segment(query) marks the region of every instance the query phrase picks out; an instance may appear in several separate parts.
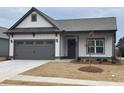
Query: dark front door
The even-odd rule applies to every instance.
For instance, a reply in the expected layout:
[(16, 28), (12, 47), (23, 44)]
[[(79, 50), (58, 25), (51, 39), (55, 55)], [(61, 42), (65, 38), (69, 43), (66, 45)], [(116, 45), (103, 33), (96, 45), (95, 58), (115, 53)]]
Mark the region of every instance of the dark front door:
[(75, 39), (68, 39), (68, 58), (75, 58), (76, 54), (76, 43)]

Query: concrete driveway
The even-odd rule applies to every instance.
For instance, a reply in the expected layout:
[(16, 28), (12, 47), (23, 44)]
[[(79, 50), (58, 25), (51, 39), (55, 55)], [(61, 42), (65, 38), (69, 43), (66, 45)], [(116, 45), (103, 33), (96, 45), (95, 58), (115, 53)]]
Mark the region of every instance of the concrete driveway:
[(49, 60), (10, 60), (8, 61), (0, 62), (0, 82), (1, 82), (12, 77), (14, 77), (14, 75), (16, 75), (25, 71), (33, 68), (47, 63), (51, 61)]

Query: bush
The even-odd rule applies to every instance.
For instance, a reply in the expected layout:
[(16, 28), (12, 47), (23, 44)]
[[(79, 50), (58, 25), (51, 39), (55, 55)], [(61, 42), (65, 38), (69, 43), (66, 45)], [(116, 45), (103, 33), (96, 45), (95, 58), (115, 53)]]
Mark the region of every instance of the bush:
[(88, 59), (86, 59), (86, 62), (90, 60)]
[(115, 64), (116, 64), (117, 59), (114, 57), (112, 57), (112, 63)]
[(103, 62), (107, 62), (108, 60), (107, 59), (103, 59)]
[(96, 61), (101, 61), (101, 59), (96, 59)]

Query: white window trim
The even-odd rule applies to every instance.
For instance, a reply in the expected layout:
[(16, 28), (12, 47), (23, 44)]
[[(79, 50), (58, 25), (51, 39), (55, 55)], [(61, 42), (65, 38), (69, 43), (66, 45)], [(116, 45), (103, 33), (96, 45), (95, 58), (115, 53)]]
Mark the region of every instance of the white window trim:
[[(87, 54), (105, 54), (105, 39), (103, 37), (102, 39), (98, 38), (94, 38), (94, 39), (89, 40), (91, 39), (87, 40), (87, 45), (88, 43), (88, 41), (94, 41), (94, 53), (89, 53), (88, 51), (88, 47), (86, 47), (87, 49)], [(103, 53), (97, 53), (96, 50), (97, 47), (103, 47)], [(97, 40), (99, 40), (103, 42), (103, 46), (97, 46), (96, 43)]]

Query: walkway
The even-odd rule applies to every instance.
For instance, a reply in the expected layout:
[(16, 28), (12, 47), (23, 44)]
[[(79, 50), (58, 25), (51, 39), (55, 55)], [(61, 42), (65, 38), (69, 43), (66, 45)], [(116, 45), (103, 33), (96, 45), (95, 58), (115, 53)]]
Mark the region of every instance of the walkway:
[(14, 78), (9, 78), (9, 80), (19, 80), (24, 81), (39, 82), (43, 82), (58, 83), (70, 84), (81, 85), (96, 86), (124, 86), (124, 83), (112, 82), (103, 81), (99, 81), (85, 80), (74, 79), (60, 78), (49, 77), (45, 77), (31, 76), (22, 75), (18, 75), (16, 76), (12, 77)]

